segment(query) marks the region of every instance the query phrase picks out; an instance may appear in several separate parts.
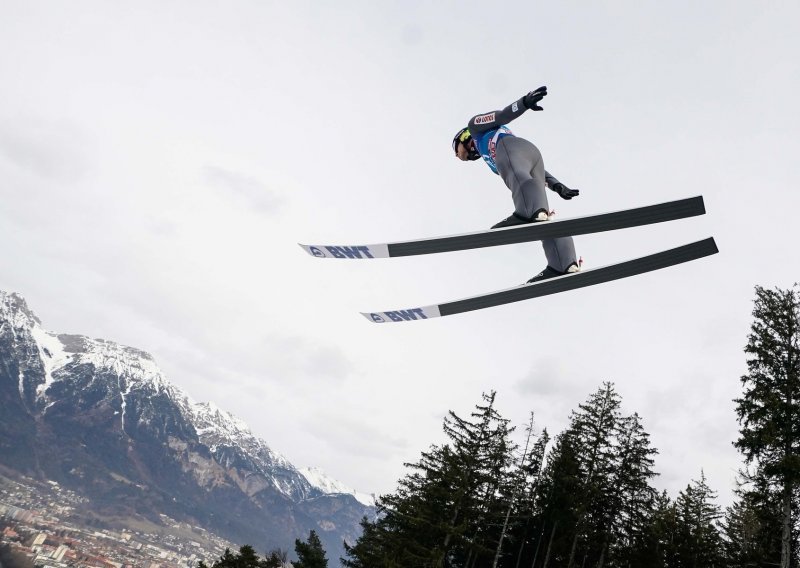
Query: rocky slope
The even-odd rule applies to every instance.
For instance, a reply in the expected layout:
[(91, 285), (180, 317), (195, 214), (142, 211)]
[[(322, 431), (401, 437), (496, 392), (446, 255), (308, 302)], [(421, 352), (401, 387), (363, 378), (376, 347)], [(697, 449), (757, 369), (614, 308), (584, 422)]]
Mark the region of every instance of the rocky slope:
[(359, 519), (375, 514), (370, 497), (352, 492), (313, 469), (302, 472), (256, 437), (244, 423), (210, 403), (197, 403), (164, 377), (152, 357), (143, 351), (104, 340), (47, 332), (21, 296), (0, 291), (0, 463), (21, 473), (59, 482), (91, 499), (86, 514), (111, 523), (144, 517), (156, 522), (160, 513), (205, 527), (235, 542), (251, 544), (261, 551), (277, 546), (293, 551), (295, 537), (304, 539), (313, 528), (320, 536), (335, 566), (344, 540), (354, 541), (360, 532)]

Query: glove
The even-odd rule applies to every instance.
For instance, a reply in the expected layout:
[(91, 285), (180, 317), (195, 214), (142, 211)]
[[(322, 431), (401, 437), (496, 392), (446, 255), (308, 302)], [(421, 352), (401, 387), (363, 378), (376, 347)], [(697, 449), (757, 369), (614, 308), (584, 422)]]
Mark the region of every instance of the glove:
[(543, 99), (547, 94), (547, 90), (546, 86), (542, 86), (533, 91), (530, 92), (523, 97), (523, 103), (527, 108), (536, 111), (540, 111), (544, 109), (536, 104)]
[(577, 189), (571, 189), (566, 186), (563, 183), (559, 182), (555, 184), (551, 189), (560, 195), (564, 200), (569, 200), (578, 195), (581, 192)]

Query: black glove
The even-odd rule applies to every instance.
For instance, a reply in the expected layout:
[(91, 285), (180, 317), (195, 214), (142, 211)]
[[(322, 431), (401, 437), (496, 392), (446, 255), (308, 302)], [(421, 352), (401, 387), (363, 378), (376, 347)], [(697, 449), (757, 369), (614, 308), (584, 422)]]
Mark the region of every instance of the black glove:
[(551, 189), (560, 195), (564, 200), (569, 200), (578, 195), (581, 192), (577, 189), (571, 189), (566, 186), (563, 183), (559, 182), (555, 183)]
[(544, 109), (536, 104), (543, 99), (547, 94), (547, 90), (546, 86), (542, 86), (533, 91), (530, 92), (523, 97), (523, 103), (527, 108), (536, 111), (540, 111)]

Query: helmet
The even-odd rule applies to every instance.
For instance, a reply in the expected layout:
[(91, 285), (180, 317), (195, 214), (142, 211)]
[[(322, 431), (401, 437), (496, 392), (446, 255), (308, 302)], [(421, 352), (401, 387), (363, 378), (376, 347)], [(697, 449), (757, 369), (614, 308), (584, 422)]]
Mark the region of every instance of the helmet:
[(472, 139), (469, 129), (465, 127), (458, 132), (453, 139), (452, 144), (453, 151), (457, 154), (458, 146), (459, 143), (463, 143), (468, 150), (467, 160), (476, 160), (480, 158), (479, 152), (475, 149), (474, 145), (470, 147), (469, 143)]

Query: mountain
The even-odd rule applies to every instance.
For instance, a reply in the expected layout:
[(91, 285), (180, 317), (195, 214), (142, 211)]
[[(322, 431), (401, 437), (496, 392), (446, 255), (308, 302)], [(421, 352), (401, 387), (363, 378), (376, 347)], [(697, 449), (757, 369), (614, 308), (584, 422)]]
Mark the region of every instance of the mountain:
[(233, 542), (252, 544), (258, 551), (279, 547), (293, 552), (295, 538), (305, 539), (311, 529), (315, 529), (334, 563), (342, 553), (342, 541), (354, 542), (360, 533), (359, 519), (376, 514), (371, 496), (356, 493), (315, 470), (299, 470), (252, 433), (246, 424), (211, 403), (198, 403), (166, 379), (151, 356), (143, 351), (104, 340), (47, 332), (21, 296), (0, 291), (0, 464), (33, 478), (55, 481), (85, 496), (90, 504), (83, 513), (94, 523), (121, 524), (144, 519), (157, 523), (160, 514), (201, 526)]
[(369, 506), (374, 507), (376, 503), (375, 495), (362, 493), (356, 491), (350, 488), (339, 481), (327, 476), (324, 471), (318, 468), (300, 468), (300, 472), (312, 486), (327, 494), (346, 494), (354, 496), (360, 502)]

